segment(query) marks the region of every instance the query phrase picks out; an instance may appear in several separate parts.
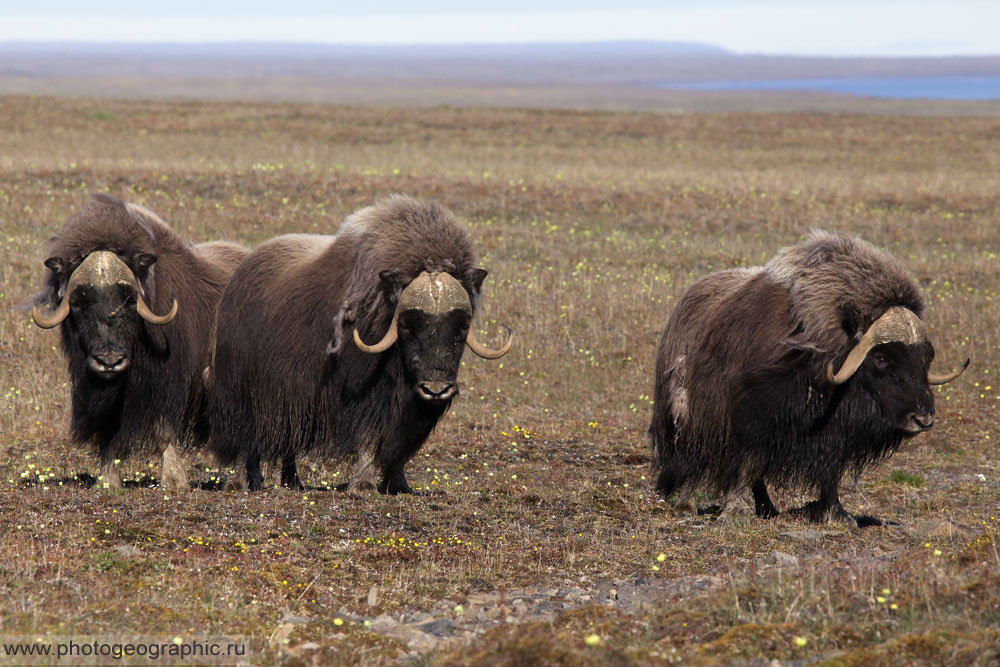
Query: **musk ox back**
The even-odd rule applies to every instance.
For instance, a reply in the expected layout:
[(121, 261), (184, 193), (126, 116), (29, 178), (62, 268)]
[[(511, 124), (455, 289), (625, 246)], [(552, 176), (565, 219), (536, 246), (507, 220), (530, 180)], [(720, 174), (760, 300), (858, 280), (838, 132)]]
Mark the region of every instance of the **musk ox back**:
[(457, 372), (464, 345), (492, 359), (508, 351), (511, 342), (497, 352), (485, 349), (477, 342), (470, 326), (486, 272), (478, 267), (470, 238), (450, 213), (440, 207), (397, 195), (354, 213), (341, 224), (336, 236), (281, 235), (257, 248), (237, 270), (219, 305), (212, 365), (208, 372), (208, 409), (212, 448), (223, 463), (245, 462), (249, 487), (257, 490), (263, 482), (259, 461), (282, 461), (282, 484), (296, 486), (295, 457), (312, 452), (323, 458), (357, 457), (350, 485), (353, 490), (373, 486), (383, 493), (410, 492), (403, 466), (416, 453), (457, 394)]
[[(768, 517), (778, 514), (767, 492), (767, 484), (817, 491), (819, 498), (801, 510), (813, 520), (854, 520), (839, 504), (838, 487), (844, 473), (857, 474), (894, 452), (905, 440), (932, 426), (935, 410), (929, 385), (954, 380), (962, 371), (944, 377), (927, 374), (934, 352), (920, 317), (925, 306), (914, 281), (896, 260), (860, 239), (814, 231), (804, 242), (782, 250), (763, 267), (718, 272), (696, 281), (679, 301), (666, 326), (657, 355), (653, 415), (649, 431), (654, 465), (658, 470), (657, 490), (665, 495), (680, 491), (679, 507), (693, 508), (693, 493), (700, 485), (728, 499), (750, 487), (757, 515)], [(861, 523), (878, 523), (865, 516)]]
[(60, 328), (63, 354), (67, 357), (72, 388), (72, 435), (75, 442), (95, 444), (100, 458), (104, 484), (120, 485), (120, 476), (113, 462), (145, 450), (162, 450), (165, 456), (161, 482), (171, 487), (186, 486), (186, 477), (173, 445), (191, 437), (204, 398), (201, 372), (207, 363), (209, 334), (217, 302), (227, 281), (246, 251), (233, 243), (217, 242), (194, 246), (181, 238), (154, 214), (141, 207), (101, 193), (86, 200), (51, 241), (42, 291), (36, 296), (33, 318), (41, 328)]

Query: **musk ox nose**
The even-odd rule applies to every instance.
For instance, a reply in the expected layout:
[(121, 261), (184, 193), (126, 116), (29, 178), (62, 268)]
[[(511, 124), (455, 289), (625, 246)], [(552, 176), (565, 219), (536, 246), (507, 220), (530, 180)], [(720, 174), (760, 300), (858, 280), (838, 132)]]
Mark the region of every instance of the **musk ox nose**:
[(914, 413), (909, 413), (907, 421), (906, 430), (911, 433), (917, 433), (928, 430), (931, 428), (935, 420), (933, 413), (924, 414)]
[(424, 381), (417, 384), (417, 392), (420, 398), (430, 401), (442, 401), (447, 400), (453, 397), (457, 394), (457, 387), (455, 383), (443, 381)]
[(118, 373), (126, 369), (129, 365), (129, 361), (123, 354), (111, 352), (112, 353), (101, 353), (92, 355), (90, 359), (90, 365), (93, 370), (101, 374), (109, 374)]

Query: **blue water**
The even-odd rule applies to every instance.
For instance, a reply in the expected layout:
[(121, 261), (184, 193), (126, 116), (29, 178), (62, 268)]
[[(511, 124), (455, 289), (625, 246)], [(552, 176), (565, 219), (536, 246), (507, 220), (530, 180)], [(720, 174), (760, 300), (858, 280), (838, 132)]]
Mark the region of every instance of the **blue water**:
[(783, 79), (748, 81), (712, 81), (689, 83), (662, 83), (657, 87), (666, 89), (715, 91), (821, 91), (872, 97), (903, 99), (927, 99), (982, 100), (1000, 99), (1000, 76), (992, 75), (971, 76), (876, 77)]

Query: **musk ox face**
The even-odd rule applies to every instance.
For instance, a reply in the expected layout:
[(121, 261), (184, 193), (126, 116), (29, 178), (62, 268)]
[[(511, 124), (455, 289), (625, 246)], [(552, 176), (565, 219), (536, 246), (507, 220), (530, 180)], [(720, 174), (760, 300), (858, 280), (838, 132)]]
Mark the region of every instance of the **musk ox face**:
[(838, 371), (834, 372), (835, 362), (831, 362), (827, 369), (827, 379), (835, 385), (841, 385), (851, 380), (866, 393), (866, 398), (879, 414), (879, 421), (893, 430), (886, 437), (908, 437), (930, 428), (934, 420), (934, 407), (929, 385), (948, 383), (962, 374), (968, 365), (968, 361), (956, 372), (946, 375), (935, 375), (928, 372), (935, 351), (927, 338), (926, 326), (914, 312), (904, 307), (896, 306), (888, 309), (863, 333), (859, 332), (855, 335), (857, 342), (843, 360)]
[(418, 399), (431, 404), (440, 403), (454, 398), (458, 393), (457, 376), (460, 362), (471, 321), (471, 315), (467, 309), (456, 308), (443, 312), (430, 312), (417, 308), (412, 308), (400, 313), (398, 323), (398, 344), (403, 361), (404, 372)]
[[(418, 400), (430, 404), (442, 404), (458, 395), (457, 375), (464, 345), (468, 345), (475, 353), (485, 358), (494, 359), (504, 355), (512, 346), (512, 338), (509, 334), (507, 343), (498, 350), (491, 350), (481, 345), (470, 327), (473, 309), (469, 293), (460, 281), (449, 273), (423, 271), (400, 291), (397, 304), (389, 330), (383, 339), (374, 345), (365, 344), (355, 329), (354, 339), (359, 348), (366, 353), (378, 354), (397, 344), (403, 363), (404, 373)], [(483, 268), (472, 271), (472, 284), (477, 291), (487, 273)], [(392, 271), (383, 271), (380, 275), (384, 285), (391, 286), (398, 278)]]
[(105, 380), (116, 379), (129, 368), (142, 327), (142, 320), (159, 325), (168, 323), (177, 313), (176, 299), (170, 312), (161, 317), (151, 312), (144, 298), (145, 291), (140, 278), (146, 278), (156, 260), (155, 254), (139, 253), (127, 262), (111, 251), (93, 251), (74, 267), (67, 258), (51, 257), (44, 262), (59, 280), (58, 294), (61, 300), (55, 311), (47, 313), (35, 306), (32, 317), (39, 327), (50, 328), (63, 324), (82, 352), (86, 355), (88, 371)]
[(932, 427), (935, 415), (933, 398), (928, 381), (928, 370), (934, 354), (931, 344), (927, 341), (911, 345), (895, 342), (879, 345), (870, 352), (866, 361), (855, 374), (853, 381), (858, 391), (865, 392), (864, 400), (870, 404), (878, 414), (875, 420), (892, 431), (887, 437), (893, 438), (913, 436)]

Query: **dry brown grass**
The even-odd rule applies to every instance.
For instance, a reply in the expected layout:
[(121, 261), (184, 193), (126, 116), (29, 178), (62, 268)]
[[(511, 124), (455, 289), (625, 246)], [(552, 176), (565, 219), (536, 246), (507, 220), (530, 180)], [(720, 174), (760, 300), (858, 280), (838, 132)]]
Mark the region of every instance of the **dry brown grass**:
[[(0, 630), (4, 634), (203, 633), (251, 636), (257, 662), (281, 662), (304, 641), (319, 643), (318, 659), (378, 663), (395, 656), (402, 645), (355, 625), (333, 626), (334, 616), (421, 608), (489, 588), (586, 586), (608, 579), (714, 574), (728, 583), (718, 593), (658, 601), (634, 616), (592, 607), (565, 613), (552, 623), (503, 626), (468, 646), (440, 648), (429, 661), (510, 664), (547, 660), (583, 664), (617, 661), (827, 658), (832, 664), (994, 661), (1000, 608), (996, 515), (1000, 508), (1000, 471), (995, 458), (1000, 400), (1000, 259), (1000, 119), (781, 114), (684, 115), (72, 100), (37, 97), (0, 97), (0, 216), (4, 260), (0, 266), (0, 532)], [(409, 468), (411, 483), (442, 493), (405, 499), (272, 489), (252, 496), (198, 490), (169, 496), (156, 487), (104, 492), (59, 483), (95, 467), (93, 458), (67, 444), (67, 377), (54, 334), (33, 327), (22, 305), (38, 286), (46, 239), (84, 196), (104, 190), (150, 207), (191, 240), (226, 238), (253, 244), (285, 231), (333, 231), (344, 215), (390, 191), (436, 199), (466, 218), (489, 271), (479, 326), (492, 343), (507, 322), (516, 328), (517, 346), (501, 363), (465, 357), (461, 398)], [(844, 492), (846, 506), (899, 521), (902, 526), (860, 531), (832, 527), (819, 541), (798, 544), (780, 533), (812, 528), (790, 519), (728, 523), (680, 519), (651, 492), (646, 440), (656, 341), (673, 303), (696, 277), (714, 269), (760, 262), (813, 227), (855, 232), (898, 255), (921, 281), (942, 370), (972, 356), (970, 372), (939, 392), (939, 424)], [(316, 461), (303, 469), (310, 486), (338, 483), (345, 469)], [(285, 611), (309, 618), (282, 646), (267, 642)], [(762, 567), (774, 549), (803, 557), (794, 575)], [(950, 536), (925, 537), (915, 528), (927, 518), (947, 518), (958, 528)], [(204, 482), (219, 473), (207, 456), (194, 455), (191, 472)], [(889, 480), (896, 469), (926, 479), (920, 487)], [(152, 461), (132, 461), (132, 472), (158, 475)], [(380, 590), (377, 609), (364, 604), (370, 586)], [(802, 500), (780, 493), (778, 507)]]

